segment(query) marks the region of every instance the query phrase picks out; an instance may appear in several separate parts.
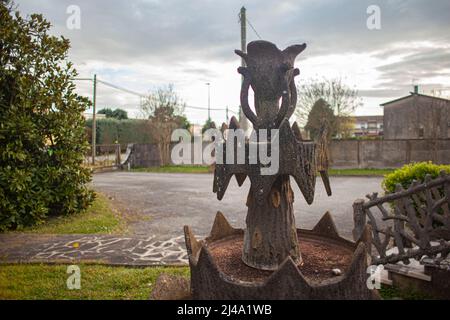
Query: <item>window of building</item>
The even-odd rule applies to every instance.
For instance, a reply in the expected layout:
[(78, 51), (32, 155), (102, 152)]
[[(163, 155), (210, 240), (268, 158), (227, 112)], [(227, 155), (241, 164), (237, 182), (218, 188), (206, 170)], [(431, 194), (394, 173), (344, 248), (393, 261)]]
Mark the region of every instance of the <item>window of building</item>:
[(368, 123), (368, 128), (371, 129), (375, 129), (377, 128), (377, 124), (376, 122), (372, 122), (372, 121)]

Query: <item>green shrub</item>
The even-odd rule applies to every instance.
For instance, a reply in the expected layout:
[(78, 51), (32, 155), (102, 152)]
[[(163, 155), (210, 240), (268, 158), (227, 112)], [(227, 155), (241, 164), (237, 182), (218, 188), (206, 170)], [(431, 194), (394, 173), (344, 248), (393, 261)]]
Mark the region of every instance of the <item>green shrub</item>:
[[(439, 173), (443, 170), (450, 174), (450, 165), (437, 165), (430, 162), (421, 162), (419, 163), (414, 163), (406, 165), (399, 169), (385, 176), (382, 185), (383, 188), (386, 193), (390, 193), (395, 192), (396, 186), (397, 184), (401, 184), (404, 189), (407, 189), (412, 183), (415, 180), (422, 183), (427, 175), (430, 174), (432, 178), (438, 177)], [(414, 207), (418, 210), (419, 207), (426, 208), (427, 204), (425, 200), (417, 200), (420, 202), (414, 201)], [(433, 227), (437, 228), (442, 226), (442, 223), (435, 221), (433, 223)], [(437, 188), (437, 191), (444, 197), (444, 192), (443, 188)], [(437, 214), (443, 214), (444, 212), (442, 208), (437, 208)], [(419, 211), (417, 211), (417, 217), (420, 217)], [(422, 222), (418, 223), (423, 227)], [(393, 208), (393, 203), (390, 204)]]
[(67, 39), (49, 35), (50, 24), (41, 15), (33, 14), (25, 19), (11, 9), (12, 5), (7, 1), (1, 1), (0, 6), (0, 231), (8, 229), (16, 229), (42, 222), (49, 215), (76, 213), (88, 207), (93, 198), (93, 193), (86, 187), (91, 177), (89, 170), (82, 167), (83, 155), (88, 147), (85, 135), (83, 112), (89, 107), (89, 100), (76, 94), (72, 79), (78, 75), (72, 65), (66, 58), (70, 45)]
[(429, 174), (435, 179), (443, 169), (445, 171), (450, 174), (450, 165), (437, 165), (430, 162), (421, 162), (419, 163), (414, 163), (406, 165), (399, 169), (391, 173), (386, 175), (382, 183), (382, 187), (386, 193), (390, 193), (395, 192), (396, 186), (397, 184), (401, 184), (405, 189), (409, 187), (414, 180), (421, 182), (425, 181), (424, 180), (426, 175)]

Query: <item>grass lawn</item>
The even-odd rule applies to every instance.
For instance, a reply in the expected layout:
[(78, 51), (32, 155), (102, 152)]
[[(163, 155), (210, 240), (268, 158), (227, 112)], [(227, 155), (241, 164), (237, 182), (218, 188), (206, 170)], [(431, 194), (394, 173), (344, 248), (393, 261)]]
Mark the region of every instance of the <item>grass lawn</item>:
[(165, 166), (158, 167), (142, 168), (136, 168), (132, 169), (132, 171), (139, 172), (144, 172), (167, 173), (209, 173), (210, 168), (209, 166), (197, 165), (167, 165)]
[[(198, 165), (199, 166), (179, 165), (168, 165), (166, 166), (147, 168), (138, 168), (132, 169), (132, 171), (139, 172), (144, 172), (167, 173), (210, 173), (210, 167)], [(330, 176), (383, 176), (386, 174), (393, 172), (393, 169), (330, 169), (329, 172)]]
[(119, 299), (148, 300), (153, 286), (158, 276), (164, 272), (189, 277), (189, 267), (161, 267), (139, 268), (112, 267), (97, 265), (88, 265), (80, 264), (81, 286), (80, 290), (68, 290), (66, 283), (69, 276), (66, 265), (5, 265), (0, 267), (0, 299), (82, 299)]
[(124, 233), (126, 230), (126, 222), (118, 210), (113, 209), (109, 199), (103, 194), (97, 193), (96, 198), (92, 206), (85, 211), (81, 213), (68, 216), (62, 216), (51, 218), (43, 223), (43, 224), (21, 230), (19, 232), (46, 234), (114, 234)]
[(330, 169), (329, 171), (329, 175), (332, 176), (381, 176), (381, 177), (387, 174), (391, 173), (396, 169)]
[[(67, 274), (67, 265), (49, 265), (37, 264), (35, 265), (5, 265), (0, 268), (0, 300), (11, 299), (49, 299), (53, 300), (60, 299), (95, 299), (100, 300), (117, 299), (148, 300), (153, 287), (158, 276), (162, 273), (167, 273), (189, 277), (189, 267), (160, 267), (138, 268), (115, 267), (80, 264), (81, 286), (80, 290), (69, 290), (66, 284), (67, 278), (71, 275)], [(416, 300), (431, 299), (426, 295), (416, 292), (402, 291), (394, 287), (383, 286), (380, 291), (382, 298), (387, 300), (394, 299)]]

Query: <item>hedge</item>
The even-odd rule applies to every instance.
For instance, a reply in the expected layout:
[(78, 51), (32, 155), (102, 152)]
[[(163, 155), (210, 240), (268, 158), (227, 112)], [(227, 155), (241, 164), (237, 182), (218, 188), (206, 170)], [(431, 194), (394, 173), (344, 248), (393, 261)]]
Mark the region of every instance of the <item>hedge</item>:
[[(98, 119), (96, 122), (96, 144), (112, 144), (117, 143), (121, 144), (134, 143), (152, 143), (153, 141), (151, 134), (150, 128), (148, 124), (148, 120), (132, 119), (125, 120), (109, 119)], [(85, 121), (89, 132), (88, 137), (89, 143), (91, 140), (90, 132), (92, 129), (92, 118)]]
[(386, 175), (382, 183), (382, 187), (386, 193), (391, 193), (395, 192), (396, 186), (397, 184), (401, 184), (403, 188), (407, 189), (411, 185), (414, 180), (421, 182), (423, 182), (427, 174), (430, 174), (435, 179), (443, 169), (445, 171), (450, 174), (450, 165), (437, 165), (430, 162), (420, 162), (406, 165), (399, 169), (398, 169), (391, 173)]

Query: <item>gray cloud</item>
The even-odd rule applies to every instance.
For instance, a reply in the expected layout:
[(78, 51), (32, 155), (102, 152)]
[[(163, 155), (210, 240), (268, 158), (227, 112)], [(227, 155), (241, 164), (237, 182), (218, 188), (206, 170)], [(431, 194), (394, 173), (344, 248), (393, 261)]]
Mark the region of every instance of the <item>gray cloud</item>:
[[(450, 49), (426, 49), (421, 52), (409, 55), (401, 60), (402, 61), (381, 66), (376, 69), (383, 72), (383, 78), (386, 84), (393, 83), (402, 83), (406, 78), (410, 81), (412, 79), (429, 78), (439, 76), (450, 76)], [(443, 71), (445, 69), (448, 71)]]
[[(232, 50), (239, 46), (239, 28), (237, 15), (242, 1), (180, 1), (168, 0), (164, 1), (80, 0), (18, 0), (19, 7), (26, 12), (43, 12), (55, 25), (58, 31), (70, 37), (74, 44), (73, 52), (84, 58), (99, 58), (112, 61), (123, 60), (128, 61), (147, 59), (154, 62), (181, 59), (205, 59), (228, 60), (235, 59)], [(398, 0), (389, 0), (377, 1), (381, 9), (382, 29), (371, 31), (366, 28), (366, 8), (374, 2), (370, 0), (360, 0), (326, 1), (322, 0), (296, 1), (261, 0), (246, 3), (250, 20), (261, 36), (276, 43), (281, 47), (297, 42), (307, 42), (309, 46), (305, 54), (309, 56), (328, 53), (364, 52), (382, 49), (394, 42), (423, 40), (443, 42), (450, 42), (448, 31), (450, 24), (450, 2), (445, 0), (429, 2), (417, 0), (404, 1)], [(70, 31), (65, 28), (66, 15), (65, 10), (69, 4), (79, 5), (82, 11), (82, 31)], [(248, 33), (250, 41), (257, 37), (249, 27)]]
[[(396, 97), (404, 95), (411, 91), (413, 82), (419, 83), (422, 91), (429, 92), (433, 90), (448, 90), (450, 89), (441, 83), (432, 82), (423, 84), (424, 79), (431, 79), (437, 77), (446, 77), (450, 79), (450, 49), (439, 48), (433, 49), (425, 48), (415, 50), (415, 53), (405, 56), (401, 61), (387, 64), (377, 67), (377, 70), (382, 72), (381, 81), (370, 90), (361, 90), (360, 94), (367, 97)], [(403, 51), (397, 51), (397, 54), (406, 53)]]
[[(54, 34), (62, 34), (72, 40), (71, 58), (80, 65), (89, 61), (102, 61), (106, 63), (131, 64), (141, 64), (158, 66), (171, 65), (186, 73), (198, 73), (200, 78), (212, 77), (216, 72), (206, 68), (186, 67), (186, 63), (193, 61), (222, 62), (240, 61), (232, 51), (240, 46), (240, 30), (238, 22), (238, 12), (243, 3), (247, 7), (249, 19), (262, 37), (275, 43), (282, 48), (294, 43), (306, 42), (309, 46), (300, 58), (306, 59), (331, 54), (364, 53), (380, 59), (411, 53), (400, 62), (378, 67), (378, 71), (382, 73), (380, 86), (360, 92), (368, 96), (394, 96), (402, 92), (410, 85), (412, 78), (429, 78), (440, 74), (443, 69), (450, 67), (450, 50), (410, 49), (395, 48), (395, 44), (425, 41), (448, 47), (450, 43), (450, 1), (444, 0), (425, 1), (421, 0), (319, 0), (289, 1), (267, 0), (250, 1), (234, 0), (226, 1), (124, 0), (15, 0), (23, 13), (40, 12), (54, 24)], [(65, 27), (67, 16), (66, 7), (73, 4), (80, 6), (82, 15), (82, 29), (70, 31)], [(366, 29), (367, 7), (375, 3), (381, 7), (381, 30), (370, 30)], [(254, 32), (248, 27), (248, 40), (258, 39)]]
[(389, 97), (399, 97), (405, 94), (405, 92), (408, 92), (408, 90), (411, 90), (411, 86), (404, 86), (403, 88), (397, 89), (387, 88), (389, 89), (381, 89), (363, 90), (359, 90), (358, 93), (363, 96), (366, 97), (380, 98)]

